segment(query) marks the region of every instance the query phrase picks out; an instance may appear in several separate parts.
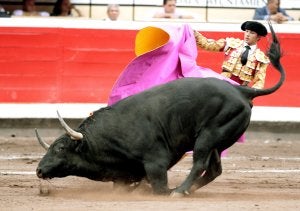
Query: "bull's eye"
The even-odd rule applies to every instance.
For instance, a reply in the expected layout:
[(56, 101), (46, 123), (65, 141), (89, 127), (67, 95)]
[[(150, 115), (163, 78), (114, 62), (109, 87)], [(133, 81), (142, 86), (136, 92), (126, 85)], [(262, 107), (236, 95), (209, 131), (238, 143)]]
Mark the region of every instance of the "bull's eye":
[(64, 150), (64, 147), (59, 147), (58, 150), (58, 152), (60, 152)]
[(58, 144), (57, 146), (56, 144), (55, 151), (56, 153), (60, 153), (60, 152), (64, 151), (64, 145), (62, 144)]
[(55, 149), (56, 154), (57, 153), (61, 153), (64, 149), (63, 147), (58, 147), (56, 148)]

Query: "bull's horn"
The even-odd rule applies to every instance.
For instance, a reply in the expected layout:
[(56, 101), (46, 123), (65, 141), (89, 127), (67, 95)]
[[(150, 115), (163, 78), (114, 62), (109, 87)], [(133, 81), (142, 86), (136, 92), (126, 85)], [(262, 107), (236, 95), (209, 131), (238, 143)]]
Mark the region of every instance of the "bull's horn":
[(46, 150), (48, 150), (49, 146), (47, 143), (42, 140), (38, 133), (38, 131), (35, 127), (35, 130), (36, 136), (41, 146)]
[(71, 138), (71, 139), (75, 140), (79, 140), (83, 138), (83, 137), (82, 133), (76, 131), (70, 128), (62, 118), (57, 110), (58, 117), (60, 122), (62, 126), (66, 132)]

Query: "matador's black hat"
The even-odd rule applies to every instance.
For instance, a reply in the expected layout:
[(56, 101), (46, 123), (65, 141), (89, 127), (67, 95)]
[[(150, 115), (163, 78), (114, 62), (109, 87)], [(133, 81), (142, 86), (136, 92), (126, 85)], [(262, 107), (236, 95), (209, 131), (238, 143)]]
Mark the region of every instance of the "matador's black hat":
[(267, 31), (266, 27), (262, 24), (260, 22), (254, 21), (248, 21), (244, 22), (241, 26), (241, 28), (244, 32), (246, 30), (250, 30), (255, 32), (259, 35), (262, 36), (266, 36), (268, 32)]

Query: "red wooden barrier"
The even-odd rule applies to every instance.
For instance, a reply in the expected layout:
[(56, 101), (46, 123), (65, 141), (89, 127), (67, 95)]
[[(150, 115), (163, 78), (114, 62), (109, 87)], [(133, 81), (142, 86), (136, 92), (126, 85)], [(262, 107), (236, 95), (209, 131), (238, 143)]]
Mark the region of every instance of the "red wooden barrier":
[[(51, 28), (39, 27), (0, 27), (0, 103), (106, 103), (111, 88), (120, 73), (134, 57), (134, 40), (137, 29), (82, 29), (55, 27)], [(300, 107), (300, 73), (297, 66), (300, 60), (299, 48), (300, 44), (300, 34), (286, 33), (277, 33), (281, 41), (284, 55), (282, 61), (287, 73), (287, 78), (282, 88), (274, 94), (256, 99), (255, 106), (279, 106)], [(223, 57), (223, 53), (212, 53), (199, 50), (198, 64), (219, 71)], [(209, 37), (218, 39), (227, 36), (242, 37), (242, 32), (201, 32)], [(278, 81), (278, 73), (273, 68), (269, 68), (267, 77), (266, 88)], [(260, 43), (260, 47), (264, 49), (267, 45), (267, 38)]]

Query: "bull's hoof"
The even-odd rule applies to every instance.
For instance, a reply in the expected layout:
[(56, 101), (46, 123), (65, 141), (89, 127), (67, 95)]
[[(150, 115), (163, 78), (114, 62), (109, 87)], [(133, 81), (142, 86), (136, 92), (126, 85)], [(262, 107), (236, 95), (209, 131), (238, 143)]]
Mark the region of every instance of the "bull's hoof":
[(173, 191), (170, 195), (170, 197), (175, 198), (182, 198), (188, 196), (190, 193), (187, 191), (182, 192), (184, 193)]

